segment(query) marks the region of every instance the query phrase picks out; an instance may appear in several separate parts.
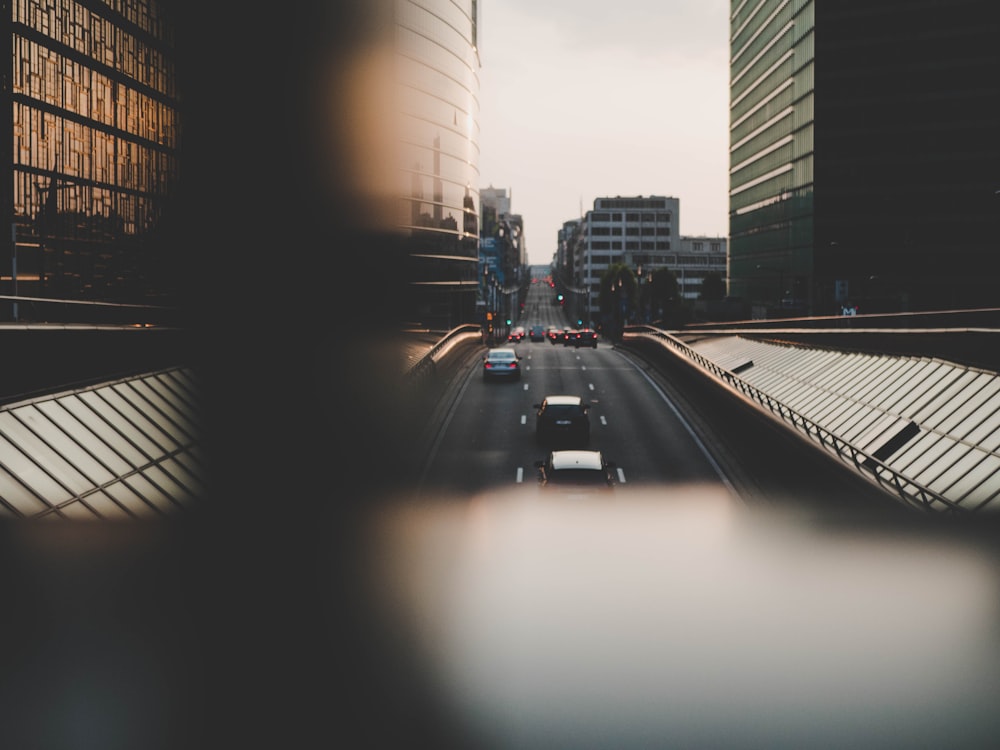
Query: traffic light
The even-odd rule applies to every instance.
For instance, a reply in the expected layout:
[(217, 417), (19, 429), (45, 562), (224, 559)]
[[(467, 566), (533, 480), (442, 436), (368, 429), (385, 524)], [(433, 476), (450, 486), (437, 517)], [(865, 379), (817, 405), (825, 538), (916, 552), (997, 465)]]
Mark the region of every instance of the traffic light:
[(564, 297), (562, 294), (558, 294), (557, 297), (559, 304), (564, 304)]
[(512, 321), (513, 320), (509, 317), (506, 318), (506, 323), (508, 326), (511, 325)]

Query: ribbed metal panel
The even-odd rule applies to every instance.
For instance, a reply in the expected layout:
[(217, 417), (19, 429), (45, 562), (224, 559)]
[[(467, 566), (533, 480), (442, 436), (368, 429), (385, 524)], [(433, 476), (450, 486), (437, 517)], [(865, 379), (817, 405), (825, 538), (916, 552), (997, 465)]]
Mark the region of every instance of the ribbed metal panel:
[(0, 517), (45, 517), (84, 520), (164, 517), (189, 506), (205, 495), (202, 480), (204, 465), (199, 446), (199, 404), (197, 382), (190, 370), (173, 369), (9, 405), (0, 409)]
[[(967, 510), (1000, 510), (1000, 374), (929, 358), (841, 352), (724, 336), (714, 339), (702, 339), (689, 344), (693, 350), (725, 369), (752, 360), (753, 366), (739, 372), (739, 378), (867, 455), (866, 468), (881, 475), (887, 469), (897, 473), (903, 488), (916, 494), (924, 488)], [(945, 509), (940, 501), (929, 504)]]

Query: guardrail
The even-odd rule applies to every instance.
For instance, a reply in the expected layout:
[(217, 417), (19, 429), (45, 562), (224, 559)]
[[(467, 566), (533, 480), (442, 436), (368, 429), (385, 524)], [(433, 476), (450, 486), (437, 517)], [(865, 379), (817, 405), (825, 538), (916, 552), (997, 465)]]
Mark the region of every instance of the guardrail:
[(59, 325), (145, 325), (176, 326), (184, 324), (184, 311), (175, 306), (165, 305), (35, 297), (12, 295), (0, 295), (0, 307), (10, 311), (10, 319), (3, 317), (4, 310), (0, 310), (0, 323), (9, 325), (28, 324)]
[(672, 348), (725, 384), (827, 450), (831, 450), (843, 461), (854, 467), (859, 473), (868, 476), (886, 491), (898, 497), (904, 504), (925, 511), (970, 512), (953, 501), (917, 483), (884, 464), (881, 460), (851, 444), (742, 379), (735, 373), (720, 366), (667, 332), (652, 326), (628, 326), (623, 333), (623, 341), (633, 338), (644, 338)]
[(421, 357), (410, 366), (404, 373), (405, 380), (411, 383), (421, 379), (435, 370), (437, 362), (457, 345), (467, 343), (473, 339), (482, 343), (482, 329), (476, 324), (463, 324), (447, 332)]

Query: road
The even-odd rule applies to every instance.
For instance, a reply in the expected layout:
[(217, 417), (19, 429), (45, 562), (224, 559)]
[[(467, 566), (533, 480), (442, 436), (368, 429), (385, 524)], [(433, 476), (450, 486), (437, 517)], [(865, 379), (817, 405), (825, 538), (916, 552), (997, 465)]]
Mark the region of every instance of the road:
[[(475, 353), (464, 360), (425, 456), (420, 488), (404, 502), (378, 507), (354, 543), (360, 552), (357, 581), (365, 582), (366, 630), (380, 659), (364, 660), (364, 676), (379, 685), (395, 685), (392, 704), (380, 697), (376, 716), (411, 716), (417, 704), (421, 728), (434, 727), (434, 747), (546, 748), (744, 748), (859, 747), (902, 750), (918, 746), (987, 747), (996, 735), (1000, 650), (995, 600), (999, 556), (992, 540), (945, 535), (834, 458), (718, 386), (682, 361), (600, 339), (596, 351), (528, 341), (516, 345), (525, 368), (520, 382), (484, 383)], [(611, 497), (561, 499), (538, 491), (533, 463), (544, 454), (534, 442), (534, 404), (550, 393), (579, 393), (592, 404), (592, 443), (621, 469), (620, 483)], [(546, 287), (532, 286), (523, 324), (561, 322)]]
[[(729, 395), (716, 392), (703, 376), (678, 363), (666, 371), (661, 363), (651, 364), (642, 352), (600, 338), (596, 350), (525, 340), (513, 346), (522, 358), (523, 376), (519, 382), (483, 382), (478, 360), (473, 360), (461, 374), (458, 394), (430, 448), (417, 495), (422, 498), (463, 497), (490, 491), (533, 487), (537, 477), (534, 463), (546, 454), (534, 441), (535, 404), (548, 394), (581, 395), (591, 407), (591, 448), (598, 449), (618, 465), (619, 489), (667, 492), (708, 485), (733, 496), (738, 503), (754, 507), (800, 507), (811, 510), (899, 514), (904, 512), (898, 502), (831, 456)], [(520, 324), (566, 325), (553, 291), (541, 281), (530, 286)]]

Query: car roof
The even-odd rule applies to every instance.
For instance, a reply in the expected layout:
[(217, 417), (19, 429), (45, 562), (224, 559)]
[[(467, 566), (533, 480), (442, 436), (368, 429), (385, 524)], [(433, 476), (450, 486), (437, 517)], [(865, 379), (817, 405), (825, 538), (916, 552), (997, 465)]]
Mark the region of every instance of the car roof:
[(488, 351), (487, 356), (500, 355), (505, 355), (516, 356), (516, 350), (509, 348), (493, 348)]
[(570, 395), (548, 395), (543, 400), (549, 405), (573, 405), (582, 403), (582, 399), (580, 396)]
[(593, 469), (598, 470), (603, 469), (603, 461), (601, 451), (589, 450), (560, 450), (551, 452), (550, 461), (552, 468), (557, 470), (568, 469)]

